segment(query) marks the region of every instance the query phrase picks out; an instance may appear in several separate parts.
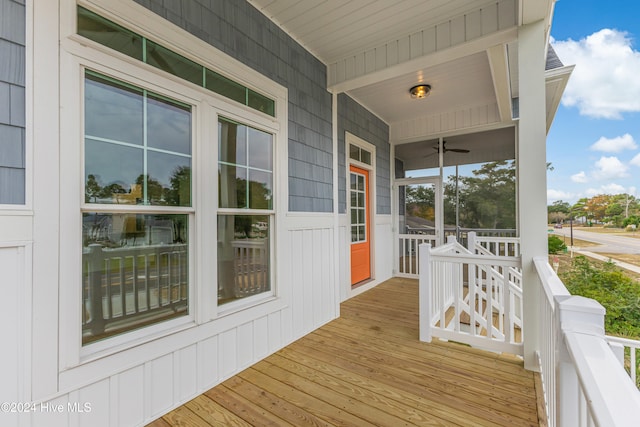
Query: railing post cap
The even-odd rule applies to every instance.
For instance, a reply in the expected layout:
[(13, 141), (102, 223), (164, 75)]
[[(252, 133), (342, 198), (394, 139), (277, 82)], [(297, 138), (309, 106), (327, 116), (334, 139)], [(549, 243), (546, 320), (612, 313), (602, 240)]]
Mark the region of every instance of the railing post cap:
[(556, 298), (560, 323), (563, 330), (599, 336), (604, 336), (605, 331), (604, 326), (604, 316), (606, 311), (602, 305), (595, 300), (579, 296), (560, 296)]
[(598, 302), (596, 300), (577, 295), (571, 295), (567, 296), (562, 296), (556, 297), (561, 310), (579, 313), (591, 314), (604, 316), (606, 312), (605, 308)]

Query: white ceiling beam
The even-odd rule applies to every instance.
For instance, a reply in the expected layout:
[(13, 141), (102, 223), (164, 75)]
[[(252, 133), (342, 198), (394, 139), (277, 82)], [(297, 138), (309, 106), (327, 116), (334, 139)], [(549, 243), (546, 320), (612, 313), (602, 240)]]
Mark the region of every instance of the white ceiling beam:
[(512, 107), (509, 72), (507, 53), (505, 45), (498, 45), (487, 49), (487, 54), (490, 66), (494, 89), (501, 121), (511, 121), (512, 117)]

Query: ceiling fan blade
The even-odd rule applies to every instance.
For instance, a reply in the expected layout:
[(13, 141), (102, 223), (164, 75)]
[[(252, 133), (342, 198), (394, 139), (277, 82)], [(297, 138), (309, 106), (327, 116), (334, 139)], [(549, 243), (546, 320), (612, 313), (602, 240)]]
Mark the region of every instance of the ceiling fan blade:
[(451, 149), (445, 149), (445, 152), (448, 151), (460, 153), (468, 153), (471, 151), (467, 149), (459, 149), (453, 148)]

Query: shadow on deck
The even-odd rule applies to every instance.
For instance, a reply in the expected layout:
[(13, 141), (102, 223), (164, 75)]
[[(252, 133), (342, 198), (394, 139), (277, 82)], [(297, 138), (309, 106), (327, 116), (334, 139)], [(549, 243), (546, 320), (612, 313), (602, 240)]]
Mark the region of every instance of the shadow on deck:
[(438, 341), (428, 344), (418, 341), (418, 280), (395, 278), (341, 304), (341, 317), (297, 341), (150, 424), (150, 426), (268, 426), (317, 426), (321, 425), (374, 426), (432, 425), (437, 426), (537, 426), (539, 425), (534, 373), (524, 370), (522, 361), (514, 357), (486, 352), (455, 343)]

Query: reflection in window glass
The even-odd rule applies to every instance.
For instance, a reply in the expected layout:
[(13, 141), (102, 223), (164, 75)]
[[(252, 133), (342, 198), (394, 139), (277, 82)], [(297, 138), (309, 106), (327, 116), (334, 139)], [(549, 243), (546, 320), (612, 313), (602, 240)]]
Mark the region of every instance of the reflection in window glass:
[(247, 204), (247, 188), (246, 184), (247, 180), (247, 170), (244, 168), (237, 168), (236, 166), (221, 164), (219, 168), (219, 177), (218, 181), (219, 189), (219, 207), (224, 208), (244, 208)]
[(203, 75), (203, 67), (196, 63), (174, 52), (147, 39), (146, 42), (146, 62), (162, 70), (196, 84), (202, 87)]
[(82, 309), (82, 341), (83, 345), (161, 321), (188, 315), (188, 283), (189, 278), (188, 245), (188, 216), (180, 214), (101, 213), (84, 212), (82, 226)]
[[(268, 133), (224, 119), (220, 118), (218, 126), (219, 143), (219, 174), (220, 178), (219, 201), (219, 206), (227, 208), (254, 209), (272, 209), (273, 165), (273, 136)], [(230, 167), (235, 167), (235, 179), (233, 176)]]
[(149, 147), (190, 155), (191, 151), (191, 112), (190, 108), (183, 105), (174, 103), (164, 98), (160, 98), (156, 99), (154, 95), (148, 93), (147, 100), (147, 121), (148, 143)]
[(140, 204), (186, 206), (191, 206), (191, 108), (182, 104), (97, 74), (87, 71), (85, 85), (85, 203), (125, 204)]
[(85, 134), (90, 137), (96, 137), (138, 145), (143, 145), (143, 101), (142, 90), (127, 85), (117, 84), (109, 79), (87, 72), (85, 84)]
[(143, 60), (143, 46), (142, 37), (79, 6), (77, 23), (78, 27), (78, 34), (95, 41), (101, 44), (139, 60)]
[(365, 198), (366, 192), (365, 177), (362, 175), (357, 173), (351, 172), (350, 177), (351, 186), (350, 191), (350, 198), (351, 202), (350, 207), (351, 231), (351, 242), (354, 243), (363, 242), (367, 240), (366, 231), (366, 211)]
[(246, 88), (243, 86), (211, 70), (207, 69), (206, 72), (206, 82), (205, 86), (206, 88), (245, 105), (246, 101)]
[(143, 193), (142, 186), (136, 184), (143, 173), (143, 151), (137, 148), (118, 145), (94, 140), (87, 138), (85, 142), (85, 203), (142, 204)]
[(218, 236), (218, 303), (222, 304), (246, 297), (270, 291), (270, 216), (232, 215), (219, 215), (217, 232)]

